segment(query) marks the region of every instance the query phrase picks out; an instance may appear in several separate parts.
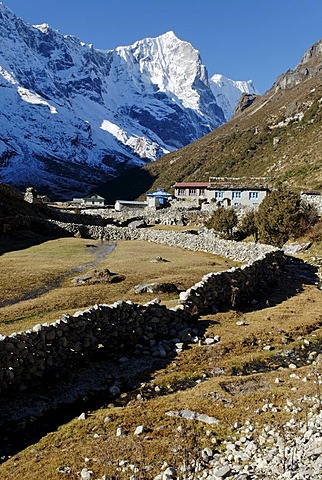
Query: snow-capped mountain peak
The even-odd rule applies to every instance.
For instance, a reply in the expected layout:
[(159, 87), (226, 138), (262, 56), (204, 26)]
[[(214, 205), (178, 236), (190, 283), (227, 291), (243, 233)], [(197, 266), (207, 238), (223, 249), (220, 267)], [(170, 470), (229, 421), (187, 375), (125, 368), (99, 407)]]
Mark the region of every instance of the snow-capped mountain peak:
[(132, 63), (132, 68), (137, 70), (148, 83), (158, 87), (159, 92), (164, 92), (172, 95), (174, 101), (180, 101), (185, 108), (191, 108), (201, 113), (202, 111), (200, 96), (200, 92), (194, 87), (194, 83), (197, 79), (204, 84), (205, 88), (208, 88), (208, 80), (205, 66), (201, 62), (200, 55), (198, 51), (194, 49), (190, 43), (179, 39), (172, 30), (155, 38), (146, 38), (136, 42), (130, 46), (116, 48), (118, 54), (128, 62)]
[(220, 74), (216, 74), (211, 77), (210, 82), (210, 87), (216, 99), (217, 104), (221, 107), (224, 113), (225, 117), (227, 121), (233, 116), (235, 108), (242, 93), (246, 93), (253, 94), (259, 94), (259, 93), (251, 80), (245, 81), (238, 81), (232, 80)]
[(199, 52), (187, 41), (182, 41), (171, 31), (154, 38), (145, 38), (129, 46), (118, 47), (114, 50), (97, 50), (73, 36), (63, 34), (46, 24), (32, 26), (17, 17), (0, 2), (0, 84), (2, 88), (0, 103), (0, 180), (22, 188), (29, 184), (63, 197), (85, 192), (129, 166), (142, 165), (166, 153), (188, 144), (222, 124), (226, 118), (210, 87), (206, 68), (202, 63)]

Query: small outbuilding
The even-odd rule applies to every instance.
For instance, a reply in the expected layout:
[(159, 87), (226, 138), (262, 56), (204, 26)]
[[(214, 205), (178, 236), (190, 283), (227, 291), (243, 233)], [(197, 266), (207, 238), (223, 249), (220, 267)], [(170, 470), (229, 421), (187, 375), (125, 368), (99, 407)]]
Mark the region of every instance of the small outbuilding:
[(116, 199), (115, 205), (114, 207), (115, 211), (120, 211), (138, 209), (144, 209), (147, 205), (147, 203), (145, 202), (137, 201), (117, 200)]
[(146, 195), (147, 199), (147, 203), (148, 207), (161, 208), (167, 207), (170, 206), (170, 200), (172, 200), (173, 196), (173, 195), (161, 189), (158, 189), (157, 191), (149, 193)]

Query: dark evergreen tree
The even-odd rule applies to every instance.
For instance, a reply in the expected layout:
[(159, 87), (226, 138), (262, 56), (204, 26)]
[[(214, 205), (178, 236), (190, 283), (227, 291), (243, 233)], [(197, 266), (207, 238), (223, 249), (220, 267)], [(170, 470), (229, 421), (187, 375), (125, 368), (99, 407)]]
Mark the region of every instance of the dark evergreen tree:
[(233, 239), (233, 231), (236, 226), (238, 222), (238, 218), (236, 212), (233, 208), (228, 208), (220, 207), (214, 211), (206, 226), (209, 228), (213, 228), (216, 232), (220, 233), (224, 238), (229, 239)]
[(280, 247), (291, 237), (297, 237), (303, 234), (317, 219), (317, 214), (315, 209), (304, 204), (302, 204), (300, 196), (298, 193), (285, 189), (279, 188), (266, 197), (260, 205), (255, 217), (260, 241), (264, 243), (268, 243)]
[(251, 235), (256, 243), (258, 240), (258, 229), (256, 221), (256, 214), (254, 210), (251, 210), (246, 213), (242, 219), (240, 227), (241, 232), (243, 236), (242, 238), (244, 238)]

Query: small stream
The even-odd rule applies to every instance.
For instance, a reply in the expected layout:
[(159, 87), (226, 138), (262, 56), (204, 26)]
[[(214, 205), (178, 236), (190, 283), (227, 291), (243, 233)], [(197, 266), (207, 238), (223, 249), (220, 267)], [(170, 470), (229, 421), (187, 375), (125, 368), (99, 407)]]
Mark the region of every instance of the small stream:
[(15, 304), (27, 300), (36, 298), (52, 290), (60, 287), (60, 286), (66, 278), (74, 274), (82, 272), (97, 265), (109, 254), (116, 248), (116, 243), (109, 242), (107, 243), (103, 242), (99, 245), (90, 245), (88, 248), (89, 253), (95, 254), (95, 259), (87, 263), (80, 265), (76, 266), (52, 279), (44, 284), (40, 287), (31, 290), (18, 297), (14, 297), (4, 301), (0, 303), (0, 308)]

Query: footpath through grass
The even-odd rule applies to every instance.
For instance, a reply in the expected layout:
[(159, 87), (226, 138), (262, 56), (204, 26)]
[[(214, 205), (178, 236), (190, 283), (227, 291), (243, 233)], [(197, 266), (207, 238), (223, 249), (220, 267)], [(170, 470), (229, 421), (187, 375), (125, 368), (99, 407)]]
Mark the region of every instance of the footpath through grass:
[[(13, 298), (21, 298), (29, 292), (43, 287), (58, 279), (62, 280), (60, 285), (35, 298), (23, 300), (0, 308), (0, 334), (6, 334), (27, 329), (38, 323), (54, 321), (65, 313), (72, 313), (98, 303), (112, 303), (118, 300), (130, 300), (140, 303), (146, 302), (157, 296), (164, 301), (173, 301), (179, 296), (175, 294), (136, 294), (132, 289), (137, 284), (153, 282), (170, 282), (175, 284), (180, 291), (186, 289), (201, 279), (205, 273), (227, 269), (237, 263), (208, 253), (190, 251), (142, 241), (125, 241), (117, 242), (116, 248), (95, 266), (95, 269), (108, 269), (113, 273), (124, 276), (125, 280), (119, 283), (103, 283), (92, 285), (75, 285), (72, 281), (78, 274), (70, 274), (71, 269), (94, 261), (103, 244), (99, 241), (71, 238), (60, 238), (21, 250), (9, 252), (0, 256), (0, 267), (4, 273), (0, 288), (0, 305)], [(168, 260), (165, 262), (151, 262), (158, 256)]]

